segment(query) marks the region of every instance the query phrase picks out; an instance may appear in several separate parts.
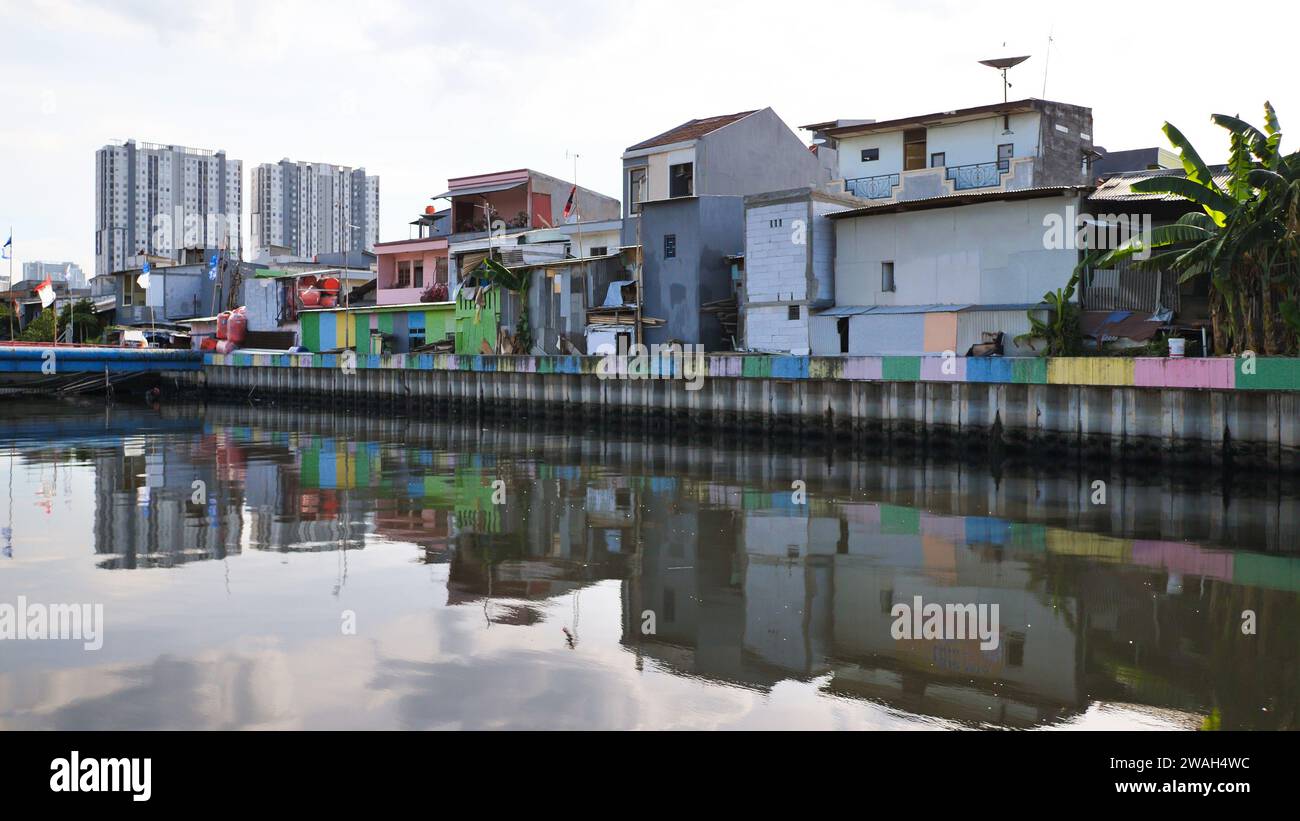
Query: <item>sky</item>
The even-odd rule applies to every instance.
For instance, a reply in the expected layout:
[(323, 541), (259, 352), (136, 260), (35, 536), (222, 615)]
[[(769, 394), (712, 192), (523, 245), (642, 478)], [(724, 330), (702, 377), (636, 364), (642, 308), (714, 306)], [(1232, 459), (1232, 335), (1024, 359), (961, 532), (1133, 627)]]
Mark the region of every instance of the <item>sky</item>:
[(1251, 4), (1253, 22), (1247, 39), (1221, 37), (1225, 4), (1181, 3), (908, 0), (904, 2), (727, 0), (473, 0), (168, 1), (0, 0), (0, 236), (14, 236), (15, 279), (24, 260), (73, 261), (94, 274), (94, 151), (111, 141), (124, 139), (218, 150), (245, 163), (244, 243), (248, 254), (248, 174), (256, 164), (286, 159), (364, 167), (381, 178), (381, 242), (407, 239), (410, 222), (453, 177), (526, 167), (572, 180), (576, 154), (578, 183), (618, 198), (623, 149), (693, 118), (771, 106), (791, 126), (839, 118), (890, 119), (1001, 101), (1001, 78), (977, 60), (1000, 56), (1033, 55), (1012, 73), (1012, 99), (1037, 96), (1093, 108), (1095, 144), (1113, 150), (1166, 144), (1160, 129), (1165, 120), (1177, 124), (1211, 162), (1226, 156), (1227, 139), (1209, 120), (1212, 113), (1238, 114), (1260, 123), (1265, 99), (1277, 107), (1283, 126), (1300, 115), (1300, 86), (1286, 5)]

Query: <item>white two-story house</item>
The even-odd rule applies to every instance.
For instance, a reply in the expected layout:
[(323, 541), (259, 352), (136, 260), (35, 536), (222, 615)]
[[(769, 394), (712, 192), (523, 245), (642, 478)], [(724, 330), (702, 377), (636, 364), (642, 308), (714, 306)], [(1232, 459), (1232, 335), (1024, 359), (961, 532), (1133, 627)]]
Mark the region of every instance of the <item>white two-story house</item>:
[(1093, 147), (1091, 108), (1050, 101), (1028, 99), (958, 110), (879, 121), (839, 121), (803, 126), (837, 151), (839, 176), (845, 193), (879, 203), (971, 193), (1086, 184), (1091, 178), (1090, 165), (1098, 156)]

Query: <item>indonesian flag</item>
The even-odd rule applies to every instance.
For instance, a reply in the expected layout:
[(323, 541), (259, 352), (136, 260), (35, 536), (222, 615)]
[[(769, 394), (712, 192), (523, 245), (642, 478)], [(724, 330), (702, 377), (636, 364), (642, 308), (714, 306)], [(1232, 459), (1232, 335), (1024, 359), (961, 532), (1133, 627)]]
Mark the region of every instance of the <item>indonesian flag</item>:
[(42, 308), (49, 308), (55, 301), (55, 292), (52, 283), (51, 277), (47, 275), (43, 282), (38, 285), (36, 289), (37, 293), (41, 300)]
[(567, 220), (576, 212), (576, 193), (577, 187), (576, 183), (571, 190), (570, 194), (563, 211), (563, 218)]

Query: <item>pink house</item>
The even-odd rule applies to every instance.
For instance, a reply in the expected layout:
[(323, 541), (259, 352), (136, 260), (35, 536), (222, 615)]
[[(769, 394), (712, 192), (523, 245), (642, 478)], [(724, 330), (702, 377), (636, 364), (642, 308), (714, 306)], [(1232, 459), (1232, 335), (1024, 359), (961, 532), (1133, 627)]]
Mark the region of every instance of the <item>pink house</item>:
[(530, 169), (520, 169), (511, 171), (448, 179), (449, 190), (433, 199), (451, 200), (451, 235), (458, 236), (486, 233), (491, 222), (501, 221), (509, 231), (550, 228), (565, 223), (564, 210), (571, 193), (575, 194), (576, 213), (584, 220), (618, 219), (621, 213), (621, 203), (617, 200), (579, 186), (574, 192), (574, 184)]
[[(375, 244), (374, 250), (378, 261), (376, 301), (379, 306), (416, 304), (421, 302), (424, 294), (436, 285), (448, 286), (448, 240), (444, 236)], [(440, 296), (437, 301), (450, 301), (450, 294)]]

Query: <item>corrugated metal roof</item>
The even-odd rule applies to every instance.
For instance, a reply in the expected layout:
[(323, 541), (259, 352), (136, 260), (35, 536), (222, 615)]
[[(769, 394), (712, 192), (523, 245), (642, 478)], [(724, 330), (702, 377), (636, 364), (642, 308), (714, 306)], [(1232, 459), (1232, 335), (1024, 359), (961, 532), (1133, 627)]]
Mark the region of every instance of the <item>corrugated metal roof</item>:
[(815, 316), (830, 317), (846, 317), (870, 314), (897, 315), (936, 313), (960, 313), (1006, 311), (1027, 311), (1048, 308), (1044, 303), (1023, 304), (1001, 304), (943, 305), (937, 304), (893, 306), (837, 306), (816, 313)]
[(724, 115), (692, 120), (654, 137), (630, 147), (626, 151), (635, 151), (697, 139), (754, 114), (758, 110), (752, 110), (734, 114)]
[(463, 187), (459, 189), (453, 189), (433, 197), (434, 200), (504, 191), (527, 186), (528, 180)]
[[(1173, 177), (1186, 178), (1184, 169), (1160, 169), (1124, 173), (1115, 175), (1104, 180), (1088, 198), (1090, 202), (1122, 202), (1145, 201), (1186, 202), (1183, 198), (1167, 193), (1150, 193), (1134, 192), (1131, 187), (1139, 181), (1164, 177)], [(1226, 189), (1230, 180), (1230, 174), (1225, 166), (1210, 166), (1212, 177), (1216, 185)]]
[(909, 199), (827, 214), (827, 218), (832, 220), (892, 213), (897, 213), (991, 202), (1041, 198), (1091, 190), (1084, 186), (1046, 186), (946, 195), (934, 197)]

